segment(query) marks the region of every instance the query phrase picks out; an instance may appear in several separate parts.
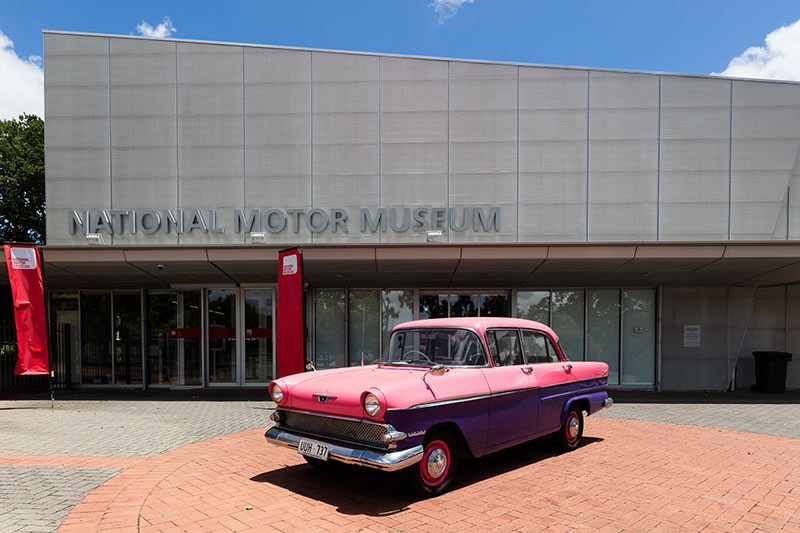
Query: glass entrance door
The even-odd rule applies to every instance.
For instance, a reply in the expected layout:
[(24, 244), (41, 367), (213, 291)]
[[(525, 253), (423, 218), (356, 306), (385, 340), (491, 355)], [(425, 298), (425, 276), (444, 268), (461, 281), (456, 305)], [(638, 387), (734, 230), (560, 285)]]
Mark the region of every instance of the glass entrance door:
[(273, 378), (273, 301), (271, 289), (243, 289), (244, 313), (244, 336), (245, 340), (244, 361), (244, 384), (265, 384)]
[(237, 334), (236, 330), (237, 318), (237, 289), (216, 289), (208, 291), (207, 310), (208, 384), (237, 384)]
[(238, 386), (268, 383), (274, 376), (273, 337), (273, 289), (246, 289), (232, 288), (230, 289), (208, 289), (207, 294), (207, 351), (208, 385)]

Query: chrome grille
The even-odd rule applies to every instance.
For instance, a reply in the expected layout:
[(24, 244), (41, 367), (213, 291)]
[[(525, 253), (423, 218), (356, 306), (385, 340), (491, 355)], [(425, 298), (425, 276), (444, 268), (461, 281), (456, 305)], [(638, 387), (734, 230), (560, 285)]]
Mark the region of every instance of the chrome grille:
[(326, 437), (343, 441), (360, 443), (369, 446), (386, 448), (387, 444), (383, 440), (384, 435), (388, 432), (388, 428), (383, 425), (352, 420), (322, 416), (292, 411), (282, 411), (283, 419), (279, 427), (321, 437)]

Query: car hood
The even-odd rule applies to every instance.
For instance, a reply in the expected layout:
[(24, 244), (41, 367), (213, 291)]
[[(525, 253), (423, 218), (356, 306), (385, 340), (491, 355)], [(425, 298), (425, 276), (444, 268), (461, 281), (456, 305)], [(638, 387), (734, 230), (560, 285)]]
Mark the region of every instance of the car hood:
[(362, 396), (366, 391), (374, 392), (386, 409), (396, 409), (440, 399), (447, 394), (447, 390), (462, 380), (455, 375), (470, 372), (484, 382), (481, 371), (477, 369), (466, 370), (450, 368), (443, 376), (437, 376), (428, 372), (428, 368), (400, 366), (372, 366), (325, 370), (298, 374), (277, 380), (288, 394), (287, 407), (296, 409), (333, 415), (363, 418)]

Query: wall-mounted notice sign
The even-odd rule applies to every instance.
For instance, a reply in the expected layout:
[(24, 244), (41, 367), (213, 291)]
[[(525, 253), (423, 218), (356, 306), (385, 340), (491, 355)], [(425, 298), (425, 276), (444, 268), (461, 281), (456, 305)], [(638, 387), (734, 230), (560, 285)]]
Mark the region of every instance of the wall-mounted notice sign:
[(684, 335), (683, 344), (684, 348), (701, 348), (701, 343), (702, 329), (701, 325), (684, 325)]

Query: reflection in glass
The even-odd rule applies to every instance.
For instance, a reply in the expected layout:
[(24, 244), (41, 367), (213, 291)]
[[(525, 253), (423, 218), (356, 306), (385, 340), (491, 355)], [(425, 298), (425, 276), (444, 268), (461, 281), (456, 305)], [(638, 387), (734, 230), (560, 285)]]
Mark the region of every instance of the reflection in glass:
[(380, 336), (381, 332), (380, 325), (380, 291), (374, 290), (351, 290), (349, 294), (349, 366), (355, 366), (363, 364), (372, 364), (380, 358)]
[(114, 322), (114, 335), (113, 339), (115, 384), (142, 384), (141, 317), (141, 300), (140, 293), (121, 293), (115, 292), (113, 296)]
[(400, 323), (413, 320), (413, 307), (414, 295), (413, 291), (395, 290), (397, 291), (382, 291), (381, 296), (381, 324), (382, 346), (386, 346), (389, 333), (394, 326)]
[(584, 359), (584, 290), (554, 290), (551, 297), (552, 313), (552, 327), (559, 336), (559, 343), (569, 359), (577, 361)]
[(107, 292), (98, 293), (94, 292), (83, 292), (80, 299), (81, 317), (81, 384), (113, 384), (111, 309), (111, 294)]
[(236, 359), (236, 347), (237, 337), (235, 328), (236, 306), (236, 290), (208, 290), (208, 349), (209, 383), (235, 383), (237, 374)]
[(245, 383), (265, 383), (273, 378), (273, 352), (272, 329), (273, 316), (272, 291), (268, 289), (248, 289), (244, 291), (245, 307)]
[(345, 292), (342, 288), (335, 290), (317, 290), (314, 294), (315, 352), (317, 369), (340, 367), (346, 366), (345, 356), (346, 306)]
[(154, 385), (202, 385), (201, 358), (201, 291), (160, 292), (150, 292), (147, 296), (147, 349), (148, 367), (150, 383)]
[(482, 294), (480, 297), (480, 317), (489, 316), (506, 317), (510, 316), (509, 309), (509, 299), (508, 294)]
[(550, 291), (517, 291), (516, 315), (517, 317), (536, 321), (548, 325), (550, 321)]
[(445, 318), (449, 316), (449, 295), (445, 294), (440, 294), (436, 295), (432, 294), (424, 294), (420, 296), (420, 304), (419, 315), (420, 319), (437, 318)]
[(51, 349), (54, 354), (52, 366), (57, 376), (63, 376), (66, 383), (77, 384), (81, 382), (80, 364), (79, 305), (79, 297), (77, 292), (70, 292), (66, 293), (50, 293), (50, 321), (52, 329)]
[(600, 290), (592, 289), (588, 291), (587, 328), (587, 350), (586, 359), (590, 361), (603, 361), (609, 365), (608, 384), (619, 384), (619, 362), (620, 290)]
[(623, 322), (624, 326), (623, 343), (622, 384), (627, 385), (652, 385), (655, 380), (655, 332), (656, 302), (655, 289), (644, 289), (632, 290), (623, 290)]
[(478, 302), (479, 298), (477, 294), (452, 294), (450, 297), (450, 317), (474, 317), (478, 316)]

